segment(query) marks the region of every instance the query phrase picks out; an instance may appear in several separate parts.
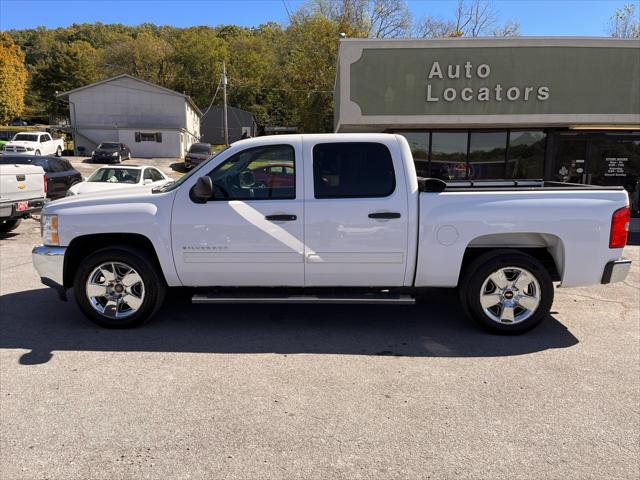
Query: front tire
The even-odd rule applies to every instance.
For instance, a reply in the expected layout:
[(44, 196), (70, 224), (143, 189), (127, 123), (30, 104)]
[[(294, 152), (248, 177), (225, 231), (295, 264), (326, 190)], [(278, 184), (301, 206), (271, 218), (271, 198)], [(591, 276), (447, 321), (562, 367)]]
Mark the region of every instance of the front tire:
[(10, 232), (14, 230), (21, 224), (22, 220), (21, 218), (16, 218), (18, 219), (12, 219), (4, 220), (0, 221), (0, 233), (6, 233)]
[(35, 150), (34, 155), (36, 156), (40, 156), (41, 154), (40, 150)]
[(547, 270), (537, 259), (524, 253), (511, 250), (497, 250), (480, 256), (466, 269), (460, 290), (461, 300), (467, 315), (483, 328), (493, 333), (502, 334), (518, 334), (523, 333), (537, 326), (548, 316), (554, 297), (554, 288), (552, 280)]
[(159, 270), (144, 252), (124, 246), (118, 246), (99, 250), (83, 260), (76, 273), (74, 283), (74, 290), (76, 301), (84, 314), (95, 323), (106, 328), (130, 328), (140, 325), (153, 316), (162, 305), (166, 292), (166, 285)]
[(61, 157), (62, 155), (62, 150), (60, 146), (58, 146), (56, 150), (56, 157)]

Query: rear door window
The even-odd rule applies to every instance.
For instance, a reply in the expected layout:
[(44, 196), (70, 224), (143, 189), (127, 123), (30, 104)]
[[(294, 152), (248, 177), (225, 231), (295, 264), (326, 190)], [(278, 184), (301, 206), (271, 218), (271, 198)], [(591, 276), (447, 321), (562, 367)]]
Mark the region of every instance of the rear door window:
[(314, 191), (315, 198), (360, 198), (385, 197), (390, 195), (394, 192), (396, 183), (392, 158), (389, 150), (384, 144), (365, 142), (351, 142), (349, 143), (327, 143), (314, 145), (313, 152)]

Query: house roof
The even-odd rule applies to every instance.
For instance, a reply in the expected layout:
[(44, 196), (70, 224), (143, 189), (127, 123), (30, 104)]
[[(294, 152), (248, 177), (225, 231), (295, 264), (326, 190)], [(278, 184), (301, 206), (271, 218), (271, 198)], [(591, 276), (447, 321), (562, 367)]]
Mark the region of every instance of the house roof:
[(68, 101), (69, 95), (85, 89), (87, 89), (116, 80), (124, 78), (128, 78), (143, 84), (153, 87), (166, 93), (178, 96), (183, 98), (190, 104), (200, 117), (202, 117), (202, 112), (193, 101), (190, 96), (161, 86), (138, 78), (128, 74), (123, 74), (105, 79), (100, 81), (85, 85), (81, 87), (57, 94), (56, 97)]

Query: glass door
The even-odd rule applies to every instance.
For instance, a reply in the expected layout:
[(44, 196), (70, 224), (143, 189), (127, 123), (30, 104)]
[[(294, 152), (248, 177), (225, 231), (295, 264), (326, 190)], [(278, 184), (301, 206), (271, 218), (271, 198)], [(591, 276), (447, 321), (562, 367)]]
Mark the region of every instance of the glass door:
[(640, 136), (610, 136), (604, 135), (591, 138), (591, 143), (589, 151), (589, 183), (596, 185), (610, 186), (614, 185), (623, 186), (628, 192), (633, 216), (640, 216), (639, 197), (640, 165)]
[(588, 177), (586, 170), (586, 165), (588, 141), (586, 137), (575, 135), (558, 135), (556, 138), (556, 148), (553, 160), (552, 173), (551, 180), (566, 183), (587, 183)]

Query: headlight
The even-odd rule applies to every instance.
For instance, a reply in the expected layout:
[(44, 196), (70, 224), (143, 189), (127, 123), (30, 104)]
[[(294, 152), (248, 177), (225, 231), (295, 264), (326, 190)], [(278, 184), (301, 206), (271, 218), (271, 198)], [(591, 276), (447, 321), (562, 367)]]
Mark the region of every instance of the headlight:
[(32, 147), (26, 147), (26, 150), (29, 151), (34, 151), (34, 148)]
[(117, 156), (118, 154), (118, 152), (114, 152), (113, 151), (112, 156)]
[(59, 245), (58, 224), (58, 215), (41, 215), (41, 232), (42, 236), (43, 244), (48, 245)]

